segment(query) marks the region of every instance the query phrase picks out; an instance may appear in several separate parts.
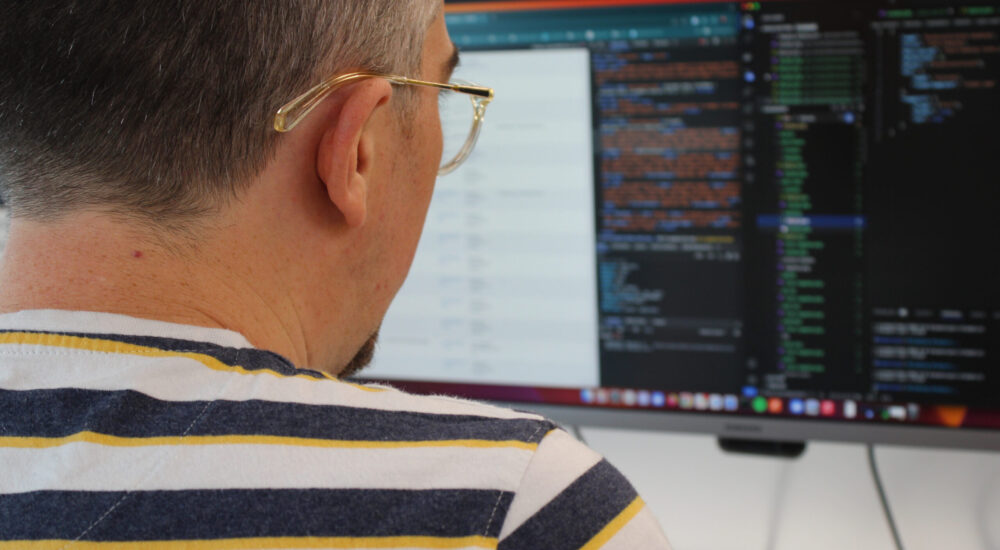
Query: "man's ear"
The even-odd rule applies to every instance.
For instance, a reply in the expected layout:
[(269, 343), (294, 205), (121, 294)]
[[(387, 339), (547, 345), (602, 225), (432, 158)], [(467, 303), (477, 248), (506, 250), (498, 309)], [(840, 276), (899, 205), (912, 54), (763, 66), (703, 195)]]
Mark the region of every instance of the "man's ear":
[(359, 227), (364, 224), (367, 213), (367, 196), (369, 189), (372, 166), (378, 144), (374, 134), (368, 127), (379, 108), (388, 102), (392, 94), (391, 84), (381, 79), (371, 79), (357, 83), (342, 91), (340, 109), (322, 135), (317, 154), (317, 174), (326, 188), (330, 201), (342, 214), (348, 226)]

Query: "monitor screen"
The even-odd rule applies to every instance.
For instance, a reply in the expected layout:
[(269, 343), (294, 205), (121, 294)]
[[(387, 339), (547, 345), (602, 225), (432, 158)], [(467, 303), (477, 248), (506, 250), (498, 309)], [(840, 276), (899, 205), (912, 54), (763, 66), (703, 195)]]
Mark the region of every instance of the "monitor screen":
[(721, 434), (781, 439), (818, 438), (1000, 447), (1000, 168), (1000, 10), (995, 3), (793, 1), (724, 3), (635, 0), (449, 2), (445, 21), (462, 57), (456, 77), (496, 88), (477, 147), (460, 170), (439, 179), (410, 276), (384, 319), (374, 365), (363, 376), (414, 390), (504, 401), (563, 417), (567, 411), (599, 424), (705, 430)]

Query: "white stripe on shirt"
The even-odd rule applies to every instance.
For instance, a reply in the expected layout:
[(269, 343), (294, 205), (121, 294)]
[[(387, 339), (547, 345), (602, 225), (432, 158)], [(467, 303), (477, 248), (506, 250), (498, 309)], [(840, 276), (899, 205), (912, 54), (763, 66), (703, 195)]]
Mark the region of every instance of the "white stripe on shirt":
[[(328, 449), (279, 445), (188, 445), (133, 447), (117, 447), (77, 442), (44, 449), (0, 448), (0, 462), (8, 472), (32, 472), (32, 475), (4, 476), (0, 483), (0, 493), (19, 493), (44, 490), (127, 491), (141, 484), (143, 490), (309, 488), (332, 489), (477, 489), (515, 491), (520, 474), (531, 457), (533, 451), (515, 448), (428, 447), (381, 449)], [(233, 456), (246, 458), (234, 464)], [(277, 464), (291, 465), (278, 469)]]

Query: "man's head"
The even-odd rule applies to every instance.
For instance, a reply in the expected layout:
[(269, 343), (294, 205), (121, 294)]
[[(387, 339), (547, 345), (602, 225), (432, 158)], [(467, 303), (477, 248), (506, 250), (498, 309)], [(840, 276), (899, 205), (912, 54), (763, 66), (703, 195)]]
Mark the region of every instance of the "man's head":
[[(237, 329), (257, 345), (290, 356), (298, 365), (335, 372), (358, 365), (412, 261), (441, 157), (441, 131), (434, 88), (394, 87), (384, 79), (368, 79), (345, 87), (329, 97), (292, 132), (280, 135), (271, 128), (276, 109), (330, 75), (355, 70), (386, 72), (439, 81), (449, 79), (455, 52), (445, 30), (440, 0), (304, 0), (224, 2), (111, 0), (82, 2), (41, 0), (0, 6), (0, 46), (9, 59), (0, 65), (0, 181), (14, 217), (0, 308), (52, 307), (102, 310)], [(139, 279), (156, 283), (146, 295), (122, 297), (121, 288), (136, 288)], [(49, 282), (46, 293), (25, 282), (34, 270)], [(78, 251), (86, 238), (101, 241), (89, 256)], [(130, 249), (147, 246), (153, 254), (137, 255)], [(100, 274), (81, 289), (81, 278)]]
[(16, 215), (50, 219), (81, 207), (120, 210), (123, 215), (173, 219), (174, 226), (234, 198), (264, 166), (279, 139), (268, 123), (276, 108), (329, 74), (359, 68), (407, 74), (419, 69), (424, 38), (438, 3), (432, 0), (307, 0), (208, 2), (196, 0), (142, 1), (132, 0), (33, 0), (6, 2), (0, 9), (0, 49), (6, 57), (0, 68), (0, 184)]

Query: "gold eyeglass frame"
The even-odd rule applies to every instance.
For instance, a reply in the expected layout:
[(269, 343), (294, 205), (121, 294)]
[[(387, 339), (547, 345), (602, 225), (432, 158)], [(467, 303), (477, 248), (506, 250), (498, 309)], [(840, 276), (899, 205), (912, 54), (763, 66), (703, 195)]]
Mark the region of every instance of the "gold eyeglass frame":
[(411, 85), (429, 87), (466, 94), (470, 97), (473, 107), (473, 119), (469, 134), (464, 144), (455, 157), (442, 164), (439, 169), (439, 175), (444, 175), (453, 171), (468, 157), (478, 140), (486, 108), (494, 96), (494, 89), (463, 82), (440, 83), (409, 78), (404, 76), (362, 71), (332, 76), (279, 108), (275, 115), (273, 125), (275, 130), (282, 133), (290, 131), (297, 125), (324, 99), (338, 89), (348, 84), (367, 78), (383, 78), (396, 85)]

